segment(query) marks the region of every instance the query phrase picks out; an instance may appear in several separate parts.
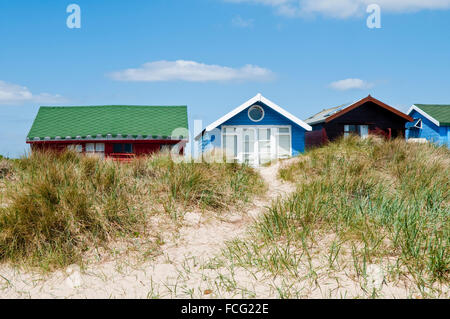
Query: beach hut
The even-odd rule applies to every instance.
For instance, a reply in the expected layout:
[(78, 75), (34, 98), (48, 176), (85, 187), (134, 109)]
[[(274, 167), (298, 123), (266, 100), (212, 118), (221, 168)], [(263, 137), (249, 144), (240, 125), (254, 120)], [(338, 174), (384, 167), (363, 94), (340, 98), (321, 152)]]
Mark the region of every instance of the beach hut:
[(388, 139), (405, 136), (405, 124), (413, 120), (411, 117), (392, 107), (369, 95), (369, 96), (358, 101), (326, 109), (305, 120), (306, 123), (312, 126), (312, 132), (306, 133), (306, 147), (312, 147), (317, 146), (336, 139), (342, 136), (348, 136), (352, 134), (365, 138), (371, 134), (382, 136)]
[(295, 116), (260, 94), (257, 95), (231, 111), (206, 127), (201, 133), (196, 136), (201, 153), (218, 149), (223, 151), (228, 161), (232, 161), (240, 163), (246, 163), (252, 166), (258, 166), (277, 159), (289, 158), (305, 151), (305, 132), (310, 131), (311, 127)]
[(185, 146), (188, 140), (188, 122), (186, 106), (84, 106), (80, 107), (41, 107), (35, 119), (26, 141), (31, 145), (32, 151), (45, 149), (60, 150), (68, 149), (91, 156), (121, 160), (127, 160), (136, 156), (148, 155), (163, 150), (169, 150), (173, 153), (183, 154)]
[(408, 110), (408, 115), (413, 118), (412, 122), (406, 124), (407, 132), (407, 139), (411, 141), (427, 141), (435, 143), (439, 145), (445, 145), (450, 147), (450, 105), (422, 104), (415, 104)]

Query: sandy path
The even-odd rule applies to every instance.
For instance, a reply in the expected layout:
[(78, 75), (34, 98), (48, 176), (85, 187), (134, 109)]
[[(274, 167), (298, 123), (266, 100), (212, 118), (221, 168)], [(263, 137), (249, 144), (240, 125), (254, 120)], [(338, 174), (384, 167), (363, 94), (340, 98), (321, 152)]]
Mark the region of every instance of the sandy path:
[[(262, 214), (271, 201), (278, 196), (284, 196), (293, 191), (294, 187), (289, 184), (280, 182), (277, 178), (279, 163), (267, 167), (260, 168), (260, 173), (268, 185), (268, 192), (254, 200), (253, 204), (247, 212), (230, 212), (221, 220), (214, 219), (203, 221), (201, 214), (189, 213), (186, 219), (187, 226), (182, 227), (177, 237), (173, 238), (164, 238), (165, 243), (162, 247), (163, 254), (154, 260), (136, 264), (123, 256), (113, 261), (99, 264), (90, 264), (83, 272), (76, 266), (71, 266), (65, 271), (59, 271), (46, 276), (17, 270), (7, 265), (0, 266), (0, 298), (127, 298), (176, 297), (196, 297), (209, 296), (209, 290), (214, 291), (214, 286), (223, 285), (223, 281), (227, 280), (224, 275), (201, 267), (219, 252), (227, 241), (238, 238), (244, 234), (255, 218)], [(230, 298), (236, 296), (235, 292), (230, 292), (225, 295)], [(219, 276), (222, 283), (217, 283), (215, 277)], [(215, 293), (210, 296), (221, 296)]]

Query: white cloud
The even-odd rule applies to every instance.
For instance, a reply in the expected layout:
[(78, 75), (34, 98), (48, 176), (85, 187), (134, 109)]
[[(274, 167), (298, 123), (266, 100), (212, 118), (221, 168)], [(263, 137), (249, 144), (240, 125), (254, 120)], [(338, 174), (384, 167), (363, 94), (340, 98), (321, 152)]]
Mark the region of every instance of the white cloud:
[(348, 78), (350, 79), (346, 79), (333, 82), (330, 85), (330, 87), (336, 90), (343, 91), (355, 89), (362, 89), (360, 90), (367, 89), (373, 87), (373, 84), (357, 78)]
[(252, 27), (254, 22), (254, 20), (252, 19), (245, 19), (240, 16), (237, 16), (232, 19), (232, 25), (236, 27), (245, 28)]
[(119, 81), (142, 82), (155, 82), (176, 81), (199, 82), (224, 81), (266, 81), (272, 79), (274, 75), (270, 70), (252, 65), (246, 65), (240, 68), (234, 68), (216, 65), (210, 65), (192, 61), (179, 60), (175, 61), (158, 61), (146, 63), (138, 68), (122, 70), (108, 75), (113, 79)]
[(47, 103), (57, 103), (63, 101), (63, 98), (59, 95), (54, 95), (46, 93), (34, 94), (26, 87), (6, 82), (0, 80), (0, 104), (19, 104), (28, 102)]
[(450, 9), (450, 0), (223, 0), (227, 2), (238, 3), (249, 3), (265, 5), (275, 8), (278, 14), (292, 17), (319, 14), (326, 16), (337, 18), (347, 18), (366, 14), (366, 9), (369, 4), (377, 3), (381, 8), (382, 12), (394, 12), (396, 13), (411, 12), (423, 10), (441, 10)]

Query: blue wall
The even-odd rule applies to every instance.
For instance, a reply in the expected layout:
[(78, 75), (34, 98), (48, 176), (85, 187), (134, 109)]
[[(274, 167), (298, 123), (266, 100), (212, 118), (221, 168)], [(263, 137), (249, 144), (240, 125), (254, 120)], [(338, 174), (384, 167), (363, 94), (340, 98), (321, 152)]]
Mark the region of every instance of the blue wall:
[(406, 129), (406, 135), (407, 139), (412, 138), (425, 138), (429, 141), (435, 143), (439, 145), (446, 145), (450, 147), (450, 126), (438, 126), (416, 111), (412, 111), (409, 115), (415, 119), (422, 118), (422, 129)]
[[(258, 104), (264, 109), (265, 114), (263, 120), (259, 122), (254, 122), (249, 119), (248, 114), (248, 108), (247, 108), (221, 125), (218, 129), (221, 130), (222, 126), (245, 125), (249, 125), (257, 127), (259, 125), (291, 125), (292, 135), (292, 155), (296, 156), (305, 151), (305, 129), (288, 119), (264, 104), (259, 102)], [(203, 150), (206, 150), (212, 146), (215, 147), (221, 147), (220, 142), (221, 139), (219, 130), (210, 134), (205, 138), (209, 139), (213, 134), (215, 139), (212, 143), (208, 140), (203, 142)]]

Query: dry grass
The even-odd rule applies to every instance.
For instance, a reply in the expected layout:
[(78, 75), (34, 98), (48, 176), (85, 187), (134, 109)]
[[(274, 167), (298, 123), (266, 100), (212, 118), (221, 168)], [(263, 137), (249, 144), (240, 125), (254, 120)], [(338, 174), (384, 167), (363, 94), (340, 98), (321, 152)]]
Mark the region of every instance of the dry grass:
[(12, 165), (10, 161), (6, 159), (4, 159), (0, 157), (0, 179), (3, 179), (9, 177), (12, 173)]
[(14, 179), (5, 183), (6, 188), (3, 201), (8, 204), (0, 208), (0, 260), (36, 266), (49, 270), (81, 261), (84, 253), (88, 250), (100, 246), (106, 246), (112, 239), (151, 236), (153, 231), (148, 218), (158, 213), (168, 217), (169, 221), (177, 222), (186, 209), (199, 209), (214, 210), (218, 213), (231, 206), (239, 205), (248, 200), (264, 186), (258, 175), (248, 167), (233, 164), (175, 163), (167, 156), (162, 155), (137, 160), (129, 164), (118, 164), (113, 162), (83, 157), (69, 152), (60, 154), (52, 153), (36, 153), (7, 166), (8, 172), (13, 171)]
[(297, 277), (301, 260), (309, 264), (309, 275), (312, 280), (317, 280), (315, 263), (319, 259), (326, 260), (328, 271), (351, 271), (355, 280), (366, 278), (368, 264), (388, 264), (390, 279), (409, 278), (426, 297), (429, 290), (439, 286), (448, 287), (450, 272), (449, 244), (450, 240), (450, 150), (428, 144), (409, 144), (402, 140), (389, 141), (373, 138), (363, 140), (351, 137), (308, 152), (293, 164), (280, 170), (279, 174), (282, 179), (296, 183), (298, 188), (288, 199), (276, 201), (253, 230), (249, 240), (232, 242), (224, 252), (225, 256), (235, 264), (245, 267), (255, 267), (270, 272), (276, 276), (283, 275)]

